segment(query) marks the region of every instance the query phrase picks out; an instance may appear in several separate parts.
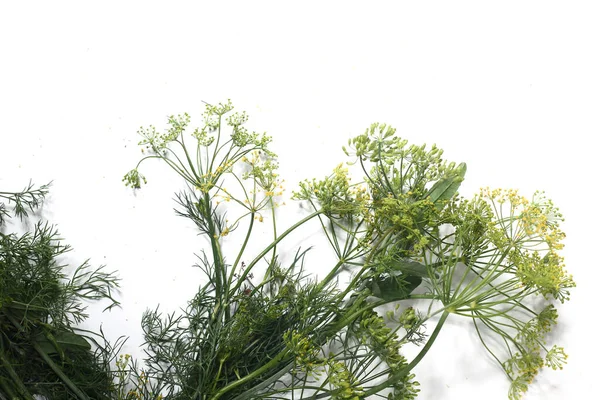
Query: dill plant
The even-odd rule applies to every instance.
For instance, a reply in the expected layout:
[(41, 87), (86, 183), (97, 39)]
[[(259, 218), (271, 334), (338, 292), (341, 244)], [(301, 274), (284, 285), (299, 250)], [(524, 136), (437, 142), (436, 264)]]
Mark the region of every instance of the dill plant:
[[(351, 180), (350, 169), (341, 163), (327, 178), (302, 181), (292, 197), (309, 205), (311, 212), (286, 230), (278, 229), (275, 211), (282, 189), (276, 156), (270, 149), (271, 137), (246, 130), (247, 114), (234, 112), (230, 102), (207, 106), (202, 127), (191, 130), (189, 114), (170, 116), (164, 133), (152, 127), (140, 129), (144, 158), (123, 178), (126, 184), (138, 190), (146, 180), (139, 170), (142, 163), (155, 159), (164, 162), (188, 184), (188, 189), (177, 195), (178, 214), (192, 220), (207, 240), (207, 249), (200, 254), (198, 264), (207, 279), (181, 313), (164, 315), (157, 309), (147, 311), (142, 318), (146, 356), (142, 384), (138, 381), (131, 398), (205, 399), (361, 399), (366, 398), (415, 399), (420, 389), (412, 371), (432, 346), (448, 317), (470, 319), (484, 347), (498, 363), (510, 382), (509, 399), (519, 399), (542, 367), (561, 368), (567, 359), (563, 349), (545, 342), (558, 314), (552, 303), (566, 301), (574, 284), (559, 253), (564, 234), (558, 226), (562, 218), (555, 206), (538, 191), (530, 201), (513, 190), (484, 189), (470, 200), (457, 195), (466, 171), (466, 165), (443, 160), (441, 148), (411, 145), (386, 124), (374, 124), (343, 148), (359, 178)], [(319, 282), (303, 270), (305, 251), (298, 251), (289, 264), (279, 263), (277, 245), (309, 220), (318, 220), (337, 260)], [(257, 223), (269, 214), (272, 222), (272, 242), (259, 252), (250, 245)], [(243, 231), (237, 253), (225, 255), (223, 243), (236, 228)], [(409, 342), (423, 347), (413, 360), (405, 359), (401, 347)], [(422, 310), (406, 304), (416, 298), (429, 304)], [(377, 309), (388, 304), (394, 307), (384, 316)], [(429, 335), (425, 329), (425, 322), (436, 324)]]
[(106, 341), (102, 332), (91, 332), (78, 327), (88, 316), (86, 312), (86, 302), (104, 300), (108, 302), (107, 310), (119, 305), (113, 294), (118, 287), (118, 280), (113, 273), (106, 272), (103, 267), (92, 268), (88, 261), (75, 268), (74, 273), (68, 273), (67, 265), (61, 263), (61, 259), (71, 248), (63, 243), (55, 227), (40, 220), (24, 233), (9, 232), (10, 220), (17, 216), (24, 223), (41, 206), (49, 190), (49, 184), (38, 187), (30, 184), (19, 192), (0, 191), (0, 399), (45, 399), (112, 400), (114, 391), (112, 363), (123, 343), (122, 338), (111, 344)]

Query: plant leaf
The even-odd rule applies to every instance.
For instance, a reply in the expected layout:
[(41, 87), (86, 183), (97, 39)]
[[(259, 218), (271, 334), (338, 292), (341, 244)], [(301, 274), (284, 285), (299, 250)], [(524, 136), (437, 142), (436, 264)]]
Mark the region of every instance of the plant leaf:
[(443, 202), (452, 198), (460, 186), (464, 178), (467, 168), (465, 163), (461, 163), (456, 169), (455, 173), (439, 180), (432, 186), (427, 195), (431, 200), (434, 203), (440, 208), (443, 206)]
[(392, 270), (400, 272), (405, 275), (415, 276), (423, 278), (427, 278), (429, 277), (426, 266), (418, 262), (414, 261), (394, 260), (388, 265)]
[(374, 296), (387, 301), (402, 300), (408, 298), (411, 292), (421, 284), (422, 278), (418, 276), (410, 275), (406, 276), (389, 276), (384, 278), (374, 279), (371, 284), (371, 291)]
[(83, 350), (87, 351), (91, 350), (91, 344), (81, 336), (72, 332), (66, 331), (58, 331), (53, 334), (49, 332), (36, 336), (35, 340), (41, 349), (48, 355), (58, 353), (63, 357), (64, 351), (70, 349), (70, 350), (79, 351)]

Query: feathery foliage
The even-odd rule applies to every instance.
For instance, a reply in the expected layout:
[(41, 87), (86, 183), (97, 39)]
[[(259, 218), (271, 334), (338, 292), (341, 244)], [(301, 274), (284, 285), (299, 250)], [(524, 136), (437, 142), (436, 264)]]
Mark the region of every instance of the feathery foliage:
[(35, 394), (50, 399), (113, 399), (113, 375), (111, 363), (119, 350), (122, 340), (112, 345), (104, 340), (103, 334), (81, 330), (76, 327), (87, 318), (85, 302), (92, 300), (108, 300), (107, 310), (119, 304), (114, 297), (114, 292), (118, 285), (118, 279), (111, 273), (105, 272), (103, 267), (93, 268), (86, 262), (78, 267), (70, 277), (65, 274), (65, 267), (59, 260), (70, 248), (62, 243), (57, 230), (46, 222), (37, 222), (25, 234), (7, 233), (9, 219), (15, 216), (24, 220), (41, 205), (48, 191), (49, 184), (36, 188), (31, 183), (21, 192), (0, 192), (0, 199), (7, 203), (0, 203), (0, 399), (33, 399)]

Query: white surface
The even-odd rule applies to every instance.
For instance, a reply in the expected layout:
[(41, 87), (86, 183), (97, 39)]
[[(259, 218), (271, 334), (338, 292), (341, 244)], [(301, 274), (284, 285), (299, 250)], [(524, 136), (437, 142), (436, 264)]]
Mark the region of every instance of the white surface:
[[(289, 194), (299, 179), (325, 175), (344, 158), (339, 146), (375, 121), (388, 122), (413, 143), (437, 143), (451, 160), (465, 161), (469, 168), (462, 192), (467, 195), (482, 186), (519, 188), (526, 195), (543, 188), (565, 214), (567, 238), (564, 256), (578, 284), (571, 301), (562, 308), (557, 337), (570, 354), (568, 366), (561, 372), (545, 371), (530, 388), (527, 399), (590, 399), (598, 350), (594, 329), (597, 288), (598, 168), (596, 161), (600, 102), (599, 9), (595, 2), (369, 2), (359, 6), (349, 2), (250, 2), (187, 2), (98, 2), (0, 2), (0, 187), (19, 189), (31, 179), (40, 184), (54, 179), (47, 215), (59, 227), (65, 240), (75, 248), (70, 261), (77, 263), (89, 257), (93, 264), (106, 264), (122, 276), (122, 310), (93, 317), (91, 324), (103, 323), (107, 332), (131, 335), (127, 350), (135, 353), (140, 340), (139, 321), (142, 311), (159, 303), (167, 310), (175, 310), (191, 297), (197, 286), (198, 270), (190, 268), (201, 243), (186, 221), (174, 216), (172, 198), (178, 184), (163, 166), (146, 164), (144, 171), (151, 183), (135, 196), (120, 181), (139, 158), (136, 131), (140, 125), (163, 125), (168, 114), (189, 112), (197, 118), (203, 107), (202, 101), (216, 102), (231, 98), (237, 109), (249, 111), (251, 128), (272, 134)], [(469, 330), (451, 320), (416, 373), (422, 385), (421, 399), (505, 399), (509, 384)], [(283, 212), (299, 216), (297, 206), (290, 202)]]

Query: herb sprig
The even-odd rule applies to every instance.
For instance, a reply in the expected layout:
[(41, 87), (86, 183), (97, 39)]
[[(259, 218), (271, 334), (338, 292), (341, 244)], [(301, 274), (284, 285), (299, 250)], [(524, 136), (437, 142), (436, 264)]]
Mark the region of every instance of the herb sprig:
[(22, 192), (0, 192), (0, 198), (8, 202), (0, 204), (0, 399), (34, 399), (35, 395), (50, 399), (112, 399), (114, 389), (112, 363), (123, 343), (122, 337), (113, 344), (106, 341), (102, 331), (95, 333), (79, 329), (78, 325), (86, 319), (86, 302), (92, 300), (107, 300), (109, 309), (119, 305), (113, 293), (118, 287), (118, 280), (113, 273), (106, 273), (103, 267), (92, 268), (88, 262), (81, 264), (70, 277), (65, 272), (66, 265), (61, 264), (59, 260), (71, 247), (62, 243), (56, 228), (46, 222), (38, 222), (25, 234), (7, 233), (7, 220), (14, 216), (24, 219), (41, 205), (48, 192), (49, 184), (36, 188), (31, 182)]

